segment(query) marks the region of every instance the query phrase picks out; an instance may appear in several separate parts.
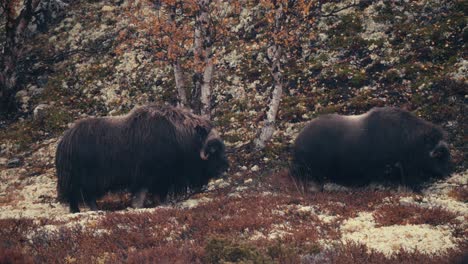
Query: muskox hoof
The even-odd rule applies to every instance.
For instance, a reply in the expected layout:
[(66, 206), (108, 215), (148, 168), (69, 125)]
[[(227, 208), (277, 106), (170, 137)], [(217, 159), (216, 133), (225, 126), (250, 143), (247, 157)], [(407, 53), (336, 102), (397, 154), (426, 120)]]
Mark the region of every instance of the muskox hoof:
[(78, 213), (80, 212), (80, 208), (79, 210), (78, 204), (72, 203), (71, 202), (69, 208), (71, 213)]
[(311, 182), (307, 184), (307, 191), (315, 193), (322, 192), (324, 191), (324, 185), (323, 183)]
[(88, 201), (87, 204), (89, 207), (91, 211), (98, 211), (98, 208), (95, 200), (91, 200), (93, 201)]

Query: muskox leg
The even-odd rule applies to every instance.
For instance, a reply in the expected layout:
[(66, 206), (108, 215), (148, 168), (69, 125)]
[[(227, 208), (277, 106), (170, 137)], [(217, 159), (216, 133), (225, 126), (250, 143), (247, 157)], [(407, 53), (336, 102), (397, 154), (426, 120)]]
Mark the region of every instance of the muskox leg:
[(407, 182), (405, 172), (403, 166), (404, 165), (400, 162), (396, 163), (395, 166), (399, 169), (400, 175), (401, 184), (405, 186), (406, 186)]
[(147, 192), (148, 192), (148, 189), (144, 188), (140, 189), (133, 195), (131, 206), (134, 208), (141, 208), (143, 207)]
[(307, 191), (312, 192), (323, 192), (324, 188), (324, 183), (322, 182), (316, 181), (313, 181), (309, 182), (307, 187)]
[(80, 211), (78, 205), (79, 204), (75, 201), (70, 201), (70, 206), (69, 204), (70, 212), (73, 213), (79, 213)]
[(323, 192), (324, 190), (325, 180), (325, 176), (326, 174), (321, 171), (317, 170), (313, 170), (309, 168), (307, 168), (307, 173), (309, 176), (310, 174), (308, 183), (309, 181), (308, 191), (315, 192)]
[(90, 210), (95, 211), (97, 211), (98, 210), (96, 200), (94, 197), (89, 197), (88, 199), (87, 197), (86, 204), (89, 206)]
[(80, 212), (79, 205), (79, 198), (78, 194), (74, 193), (72, 193), (69, 198), (69, 204), (70, 212), (73, 213), (78, 213)]
[(414, 165), (410, 163), (402, 163), (402, 174), (403, 172), (402, 184), (416, 192), (420, 192), (424, 186), (423, 186), (421, 178), (422, 178), (421, 171), (417, 169), (418, 168)]
[[(301, 164), (294, 164), (291, 169), (291, 174), (295, 176), (292, 179), (298, 191), (302, 193), (309, 192), (322, 192), (324, 189), (324, 178), (321, 173), (316, 171), (312, 171), (307, 165)], [(295, 179), (299, 179), (297, 183)]]

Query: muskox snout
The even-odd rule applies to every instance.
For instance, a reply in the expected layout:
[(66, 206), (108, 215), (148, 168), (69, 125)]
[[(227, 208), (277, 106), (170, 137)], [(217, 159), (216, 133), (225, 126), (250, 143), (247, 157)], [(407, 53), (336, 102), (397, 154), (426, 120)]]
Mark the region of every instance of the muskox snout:
[(226, 156), (224, 154), (217, 159), (211, 161), (216, 168), (216, 175), (221, 178), (225, 178), (226, 177), (226, 173), (228, 170), (230, 166), (229, 162)]
[(445, 141), (439, 141), (437, 145), (429, 152), (429, 154), (431, 158), (440, 159), (446, 160), (450, 158), (450, 153), (448, 145)]
[(205, 141), (203, 146), (200, 151), (200, 158), (206, 162), (209, 173), (215, 177), (221, 177), (221, 174), (227, 171), (229, 167), (229, 163), (226, 155), (225, 146), (223, 142), (219, 137), (216, 132), (217, 131), (212, 130)]
[(230, 165), (228, 160), (226, 156), (225, 155), (222, 159), (222, 167), (221, 171), (224, 172), (225, 172), (229, 169)]
[(451, 157), (449, 147), (446, 142), (441, 140), (434, 147), (434, 148), (429, 151), (430, 163), (431, 172), (437, 177), (444, 177), (449, 175), (453, 170), (451, 162)]

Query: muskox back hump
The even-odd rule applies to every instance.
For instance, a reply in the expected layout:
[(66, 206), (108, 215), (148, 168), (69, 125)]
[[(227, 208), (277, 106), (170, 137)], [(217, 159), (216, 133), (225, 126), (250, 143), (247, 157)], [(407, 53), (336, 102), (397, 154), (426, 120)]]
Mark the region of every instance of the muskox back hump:
[(316, 179), (324, 178), (325, 175), (338, 173), (338, 166), (337, 162), (340, 155), (343, 144), (347, 144), (345, 141), (354, 135), (353, 127), (354, 121), (350, 122), (341, 116), (336, 114), (329, 114), (317, 118), (311, 121), (301, 132), (296, 139), (293, 149), (293, 174), (301, 175), (306, 174), (316, 174), (312, 176)]
[(360, 131), (359, 126), (362, 118), (349, 118), (335, 114), (329, 114), (317, 118), (311, 121), (301, 132), (296, 139), (294, 149), (305, 152), (318, 151), (322, 154), (327, 154), (331, 149), (333, 153), (343, 144), (351, 144), (351, 138), (359, 136)]

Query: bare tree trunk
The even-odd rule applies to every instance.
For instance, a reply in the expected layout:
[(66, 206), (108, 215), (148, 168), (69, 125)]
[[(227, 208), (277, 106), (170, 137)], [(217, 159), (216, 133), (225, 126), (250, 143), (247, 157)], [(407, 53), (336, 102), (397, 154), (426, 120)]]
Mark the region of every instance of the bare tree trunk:
[[(13, 95), (16, 89), (17, 77), (16, 67), (17, 63), (17, 58), (19, 55), (19, 51), (15, 48), (14, 39), (9, 36), (7, 37), (5, 43), (3, 57), (0, 67), (0, 109), (3, 111), (7, 111), (13, 108)], [(7, 25), (6, 32), (7, 30), (7, 35), (11, 35), (11, 29)]]
[(201, 113), (201, 100), (200, 102), (201, 93), (202, 77), (200, 73), (196, 72), (195, 72), (192, 79), (193, 81), (194, 86), (191, 92), (191, 104), (192, 108), (195, 112), (196, 113)]
[[(271, 44), (267, 51), (267, 57), (270, 64), (270, 71), (272, 75), (273, 79), (273, 89), (270, 103), (266, 118), (263, 122), (263, 126), (260, 132), (259, 137), (254, 140), (254, 144), (256, 149), (262, 149), (266, 146), (266, 142), (271, 139), (275, 130), (276, 117), (279, 109), (279, 105), (281, 100), (283, 88), (283, 75), (281, 69), (281, 59), (283, 55), (283, 50), (281, 44), (278, 44), (274, 39), (272, 44)], [(281, 29), (281, 24), (284, 16), (282, 4), (280, 2), (276, 8), (275, 15), (275, 33), (278, 33)]]
[[(177, 57), (171, 60), (174, 73), (175, 83), (176, 89), (178, 96), (178, 106), (188, 106), (188, 101), (187, 97), (183, 71), (181, 65), (179, 57)], [(182, 9), (183, 7), (178, 5), (181, 4), (176, 2), (169, 6), (169, 18), (170, 22), (176, 26), (176, 28), (180, 28), (180, 23), (176, 20), (177, 14), (177, 9), (178, 7)], [(170, 51), (172, 45), (168, 48)], [(178, 45), (174, 43), (173, 45)]]
[(209, 6), (211, 2), (210, 0), (197, 0), (199, 10), (196, 15), (194, 49), (195, 57), (196, 67), (193, 80), (194, 82), (194, 89), (192, 93), (192, 102), (195, 111), (207, 116), (210, 117), (211, 111), (211, 82), (213, 75), (213, 71), (214, 67), (212, 50), (213, 42), (213, 34), (209, 18)]
[(201, 114), (206, 116), (209, 117), (211, 116), (211, 82), (213, 75), (213, 71), (214, 67), (212, 58), (209, 58), (205, 63), (205, 67), (203, 75), (203, 79), (201, 87), (201, 104), (202, 102)]
[(268, 57), (271, 57), (272, 63), (270, 69), (271, 73), (273, 77), (274, 83), (271, 100), (269, 104), (269, 108), (267, 113), (266, 120), (263, 121), (263, 126), (261, 130), (260, 134), (258, 138), (254, 140), (255, 148), (259, 149), (263, 149), (265, 146), (267, 141), (271, 139), (275, 130), (276, 117), (278, 112), (283, 90), (283, 76), (281, 70), (281, 65), (280, 60), (282, 56), (282, 47), (278, 45), (274, 45), (268, 49)]
[(194, 87), (191, 94), (192, 107), (196, 113), (200, 113), (201, 105), (201, 93), (202, 77), (198, 69), (197, 64), (200, 63), (202, 55), (202, 32), (201, 27), (199, 21), (199, 15), (197, 15), (195, 24), (194, 41), (194, 52), (195, 68), (195, 72), (193, 76), (193, 81)]
[(186, 93), (184, 80), (183, 76), (183, 72), (181, 67), (180, 62), (177, 58), (176, 60), (173, 64), (173, 66), (175, 81), (176, 89), (178, 93), (179, 101), (179, 105), (182, 106), (187, 106), (188, 102)]
[(7, 113), (15, 107), (14, 96), (18, 88), (18, 76), (17, 67), (18, 61), (24, 52), (24, 47), (22, 42), (24, 39), (24, 35), (37, 7), (41, 0), (26, 0), (23, 4), (23, 8), (19, 15), (15, 17), (15, 4), (13, 0), (5, 4), (4, 14), (7, 15), (5, 29), (5, 41), (0, 61), (0, 111)]

